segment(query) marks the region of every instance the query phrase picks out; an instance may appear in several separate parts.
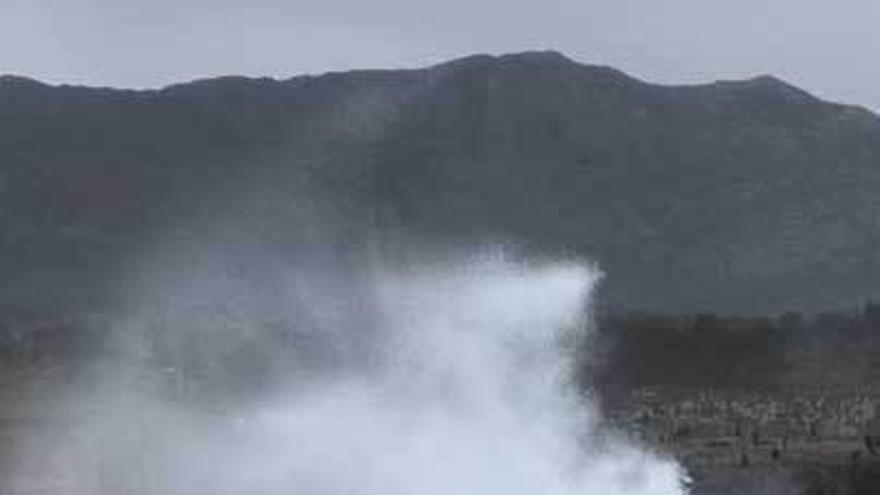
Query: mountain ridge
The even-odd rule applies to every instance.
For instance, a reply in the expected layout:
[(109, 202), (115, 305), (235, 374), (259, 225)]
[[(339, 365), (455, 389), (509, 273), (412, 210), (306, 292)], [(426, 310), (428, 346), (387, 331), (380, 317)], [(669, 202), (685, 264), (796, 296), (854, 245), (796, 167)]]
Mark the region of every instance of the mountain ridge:
[[(0, 267), (7, 275), (0, 285), (0, 309), (27, 306), (89, 306), (106, 299), (122, 269), (157, 242), (197, 238), (210, 223), (223, 243), (270, 237), (276, 246), (298, 246), (307, 197), (317, 195), (348, 232), (381, 232), (381, 237), (462, 242), (501, 239), (538, 253), (558, 253), (597, 260), (608, 274), (600, 299), (611, 307), (667, 311), (761, 312), (769, 310), (834, 308), (880, 295), (880, 199), (880, 118), (863, 108), (826, 102), (772, 76), (691, 86), (650, 85), (610, 67), (583, 65), (553, 51), (502, 55), (475, 55), (420, 69), (347, 71), (279, 80), (236, 76), (204, 79), (152, 91), (46, 85), (18, 77), (0, 76)], [(219, 226), (227, 216), (250, 219)]]
[(361, 75), (381, 75), (393, 73), (411, 73), (454, 68), (463, 68), (475, 64), (526, 63), (544, 65), (562, 65), (618, 77), (636, 83), (664, 89), (706, 89), (722, 86), (737, 88), (774, 88), (780, 91), (797, 92), (816, 101), (863, 109), (872, 114), (877, 114), (863, 105), (833, 101), (820, 98), (772, 74), (761, 74), (741, 79), (720, 79), (700, 83), (678, 84), (667, 84), (647, 81), (610, 66), (584, 63), (575, 60), (556, 50), (532, 50), (495, 55), (482, 53), (458, 57), (447, 61), (423, 66), (399, 69), (354, 69), (298, 74), (287, 77), (249, 76), (230, 74), (199, 78), (173, 83), (157, 88), (136, 89), (123, 87), (62, 83), (50, 83), (22, 75), (0, 72), (0, 88), (7, 86), (23, 86), (105, 92), (110, 91), (130, 94), (137, 93), (147, 94), (169, 92), (181, 87), (233, 83), (281, 85), (300, 82), (342, 77), (353, 77)]

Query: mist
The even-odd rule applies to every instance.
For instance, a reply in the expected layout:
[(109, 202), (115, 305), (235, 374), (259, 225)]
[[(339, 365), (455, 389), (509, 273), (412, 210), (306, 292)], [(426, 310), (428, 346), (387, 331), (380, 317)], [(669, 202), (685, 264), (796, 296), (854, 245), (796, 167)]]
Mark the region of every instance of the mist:
[(497, 251), (482, 250), (472, 254), (391, 265), (378, 261), (351, 271), (332, 264), (277, 265), (261, 283), (216, 274), (210, 264), (174, 283), (164, 278), (162, 290), (142, 301), (144, 310), (119, 317), (111, 352), (56, 400), (53, 425), (27, 437), (11, 493), (90, 494), (351, 494), (553, 494), (596, 493), (683, 494), (683, 472), (671, 461), (646, 452), (599, 431), (596, 409), (576, 390), (571, 373), (572, 352), (588, 334), (590, 293), (599, 276), (595, 268), (575, 263), (528, 262)]

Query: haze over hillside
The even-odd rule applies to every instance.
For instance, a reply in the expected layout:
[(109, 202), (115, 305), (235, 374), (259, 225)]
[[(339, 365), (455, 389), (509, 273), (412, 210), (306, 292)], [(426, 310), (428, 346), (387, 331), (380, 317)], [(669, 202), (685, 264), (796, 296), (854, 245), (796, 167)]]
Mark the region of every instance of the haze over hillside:
[(600, 298), (614, 308), (678, 311), (758, 312), (850, 306), (880, 293), (880, 119), (864, 109), (825, 102), (773, 77), (678, 87), (652, 85), (607, 67), (580, 65), (555, 52), (530, 52), (497, 57), (479, 55), (420, 70), (349, 72), (279, 80), (231, 77), (181, 84), (152, 92), (45, 85), (22, 77), (0, 77), (0, 289), (0, 308), (7, 312), (96, 310), (113, 299), (119, 270), (170, 245), (203, 243), (206, 236), (227, 249), (272, 249), (292, 255), (298, 250), (367, 248), (401, 239), (458, 242), (506, 241), (534, 252), (594, 258), (607, 274)]

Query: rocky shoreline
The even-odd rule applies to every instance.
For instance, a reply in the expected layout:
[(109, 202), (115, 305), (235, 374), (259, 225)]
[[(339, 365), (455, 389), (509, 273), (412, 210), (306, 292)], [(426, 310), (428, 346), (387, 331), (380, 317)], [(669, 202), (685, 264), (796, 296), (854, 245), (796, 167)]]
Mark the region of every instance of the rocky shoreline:
[(609, 408), (607, 414), (613, 427), (624, 431), (637, 441), (680, 461), (693, 478), (693, 492), (698, 495), (748, 493), (753, 495), (774, 494), (844, 495), (880, 492), (880, 424), (878, 420), (880, 390), (870, 387), (826, 389), (803, 388), (761, 392), (744, 392), (709, 390), (667, 390), (659, 388), (634, 389), (626, 399)]

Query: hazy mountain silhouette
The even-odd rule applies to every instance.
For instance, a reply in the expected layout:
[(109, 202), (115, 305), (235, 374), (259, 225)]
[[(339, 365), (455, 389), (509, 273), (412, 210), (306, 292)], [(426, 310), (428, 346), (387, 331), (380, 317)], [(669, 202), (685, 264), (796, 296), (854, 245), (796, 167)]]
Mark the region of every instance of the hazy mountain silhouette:
[(854, 305), (880, 292), (880, 119), (865, 109), (826, 102), (771, 76), (693, 86), (662, 86), (645, 83), (613, 69), (578, 64), (555, 52), (531, 52), (497, 57), (478, 55), (419, 70), (349, 72), (278, 80), (229, 77), (192, 82), (149, 92), (47, 85), (20, 77), (0, 77), (0, 274), (0, 301), (7, 311), (99, 306), (113, 296), (114, 277), (157, 242), (196, 242), (207, 223), (220, 240), (266, 238), (283, 249), (297, 249), (310, 238), (302, 219), (314, 217), (342, 226), (332, 240), (341, 247), (371, 231), (379, 238), (510, 240), (538, 252), (591, 256), (607, 271), (603, 300), (616, 307), (671, 311), (758, 311)]

